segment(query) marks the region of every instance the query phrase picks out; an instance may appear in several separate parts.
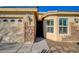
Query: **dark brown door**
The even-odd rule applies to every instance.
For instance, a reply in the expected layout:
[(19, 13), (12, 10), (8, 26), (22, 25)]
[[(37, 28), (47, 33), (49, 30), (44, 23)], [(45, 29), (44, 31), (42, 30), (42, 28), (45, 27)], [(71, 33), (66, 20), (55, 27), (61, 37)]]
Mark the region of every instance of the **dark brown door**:
[(43, 21), (37, 21), (37, 24), (36, 27), (37, 25), (36, 29), (37, 27), (36, 32), (36, 37), (43, 37)]

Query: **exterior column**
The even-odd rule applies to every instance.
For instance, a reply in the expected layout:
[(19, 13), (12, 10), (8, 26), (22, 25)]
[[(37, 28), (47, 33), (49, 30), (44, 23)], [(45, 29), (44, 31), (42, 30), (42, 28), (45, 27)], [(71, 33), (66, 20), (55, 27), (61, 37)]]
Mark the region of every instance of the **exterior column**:
[(26, 22), (27, 18), (28, 17), (24, 16), (24, 21), (23, 19), (24, 23), (23, 21), (24, 25), (24, 42), (27, 42), (28, 38), (27, 33), (28, 22), (27, 21)]
[(34, 41), (35, 36), (34, 38), (35, 31), (34, 33), (35, 29), (34, 20), (33, 16), (30, 16), (30, 17), (32, 21), (33, 22), (29, 23), (29, 19), (28, 16), (25, 16), (24, 19), (24, 30), (25, 28), (24, 33), (25, 33), (24, 36), (25, 39), (23, 40), (26, 42), (31, 43), (35, 42)]
[(58, 24), (59, 26), (58, 21), (58, 16), (54, 16), (54, 28), (55, 40), (58, 41), (59, 40), (58, 37), (59, 31), (58, 28), (59, 28)]

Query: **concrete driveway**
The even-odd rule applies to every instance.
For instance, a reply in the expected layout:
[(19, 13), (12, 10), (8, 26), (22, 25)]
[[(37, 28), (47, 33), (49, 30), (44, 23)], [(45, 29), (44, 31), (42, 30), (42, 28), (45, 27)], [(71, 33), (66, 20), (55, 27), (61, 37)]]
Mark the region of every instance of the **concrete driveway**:
[(43, 39), (40, 41), (36, 42), (33, 44), (20, 43), (0, 43), (0, 53), (37, 53), (42, 51), (42, 49), (49, 49), (45, 39), (41, 38), (36, 38), (39, 39)]

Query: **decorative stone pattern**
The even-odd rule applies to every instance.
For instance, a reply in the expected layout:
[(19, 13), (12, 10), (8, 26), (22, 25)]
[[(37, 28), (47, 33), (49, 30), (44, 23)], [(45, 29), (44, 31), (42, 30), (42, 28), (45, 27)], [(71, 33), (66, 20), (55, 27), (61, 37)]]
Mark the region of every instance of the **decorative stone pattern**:
[(27, 22), (25, 32), (25, 42), (33, 42), (34, 40), (34, 26), (29, 26)]
[(33, 43), (35, 38), (35, 26), (34, 15), (30, 15), (26, 17), (25, 20), (28, 20), (24, 22), (24, 28), (25, 32), (24, 30), (25, 33), (24, 36), (25, 34), (24, 39), (25, 37), (24, 41), (25, 42), (29, 42)]

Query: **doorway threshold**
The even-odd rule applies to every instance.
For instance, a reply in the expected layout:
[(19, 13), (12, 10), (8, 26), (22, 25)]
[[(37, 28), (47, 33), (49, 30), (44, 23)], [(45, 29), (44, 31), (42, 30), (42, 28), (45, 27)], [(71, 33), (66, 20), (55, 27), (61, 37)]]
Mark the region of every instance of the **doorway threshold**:
[(38, 42), (44, 40), (44, 38), (42, 37), (36, 37), (36, 41), (34, 42)]

